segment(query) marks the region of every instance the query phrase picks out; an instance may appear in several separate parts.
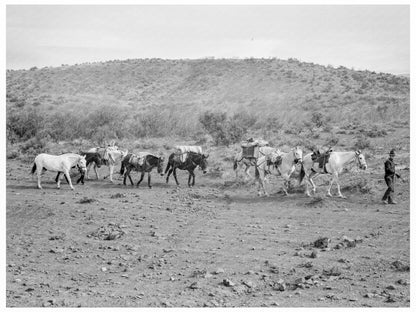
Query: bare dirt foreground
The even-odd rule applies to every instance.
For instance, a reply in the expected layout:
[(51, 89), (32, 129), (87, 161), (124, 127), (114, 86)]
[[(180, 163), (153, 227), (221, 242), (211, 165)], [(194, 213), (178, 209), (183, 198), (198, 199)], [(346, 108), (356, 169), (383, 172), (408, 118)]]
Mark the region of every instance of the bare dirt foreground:
[[(380, 199), (385, 187), (380, 170), (363, 173), (373, 183), (372, 192), (367, 193), (350, 188), (342, 189), (347, 200), (322, 197), (328, 181), (323, 177), (317, 179), (318, 195), (310, 199), (299, 191), (293, 191), (287, 198), (275, 190), (269, 198), (258, 198), (253, 184), (228, 183), (213, 174), (204, 176), (198, 171), (194, 189), (186, 187), (187, 173), (179, 171), (181, 185), (178, 189), (172, 180), (168, 186), (160, 176), (153, 174), (153, 189), (148, 189), (145, 182), (140, 188), (122, 186), (120, 180), (113, 184), (106, 180), (90, 180), (71, 191), (66, 183), (56, 190), (52, 172), (44, 175), (43, 190), (36, 189), (36, 181), (29, 175), (30, 166), (17, 161), (7, 161), (7, 307), (47, 306), (56, 307), (132, 306), (143, 307), (225, 307), (244, 306), (313, 307), (320, 306), (343, 307), (410, 307), (410, 281), (409, 182), (398, 182), (396, 186), (399, 205), (382, 205)], [(271, 180), (270, 189), (277, 190), (279, 179)], [(403, 175), (408, 181), (410, 172), (404, 170)], [(103, 174), (109, 168), (100, 168)]]

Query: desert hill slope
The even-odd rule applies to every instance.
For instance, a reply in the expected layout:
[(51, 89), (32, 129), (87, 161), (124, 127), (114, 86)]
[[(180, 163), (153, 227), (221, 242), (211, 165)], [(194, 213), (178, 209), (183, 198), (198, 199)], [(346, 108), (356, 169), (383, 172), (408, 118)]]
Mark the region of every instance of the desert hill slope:
[(343, 67), (336, 68), (309, 63), (301, 62), (295, 59), (284, 60), (274, 59), (207, 59), (189, 60), (131, 59), (56, 67), (34, 68), (27, 70), (7, 70), (7, 107), (9, 116), (27, 110), (34, 110), (45, 117), (58, 114), (85, 116), (104, 107), (123, 113), (123, 119), (127, 122), (140, 120), (139, 115), (149, 111), (168, 112), (177, 119), (184, 119), (194, 128), (201, 113), (208, 110), (232, 113), (243, 111), (253, 115), (259, 120), (272, 116), (280, 120), (281, 124), (298, 123), (308, 119), (313, 112), (319, 111), (334, 123), (338, 123), (355, 121), (361, 124), (398, 121), (408, 124), (410, 113), (410, 80), (406, 77), (367, 71), (357, 71)]

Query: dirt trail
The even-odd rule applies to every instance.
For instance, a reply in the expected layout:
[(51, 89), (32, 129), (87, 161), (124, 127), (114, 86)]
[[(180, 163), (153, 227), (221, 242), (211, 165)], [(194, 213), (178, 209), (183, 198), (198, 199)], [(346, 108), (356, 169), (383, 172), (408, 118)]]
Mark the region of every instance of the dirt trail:
[[(36, 183), (29, 175), (28, 166), (16, 161), (7, 161), (7, 307), (47, 306), (60, 307), (126, 306), (149, 307), (192, 306), (224, 307), (245, 306), (313, 307), (320, 306), (343, 307), (410, 307), (409, 245), (409, 183), (397, 184), (398, 205), (381, 205), (379, 198), (384, 187), (383, 183), (375, 183), (373, 193), (364, 194), (351, 190), (344, 190), (347, 199), (317, 197), (309, 198), (299, 192), (292, 192), (287, 198), (277, 192), (266, 198), (258, 198), (254, 185), (225, 183), (219, 179), (197, 173), (196, 186), (192, 190), (185, 186), (187, 178), (184, 172), (178, 173), (182, 184), (178, 189), (172, 180), (168, 186), (161, 177), (153, 173), (153, 189), (148, 189), (145, 182), (140, 188), (120, 186), (121, 180), (113, 184), (106, 180), (90, 180), (84, 185), (77, 185), (73, 193), (65, 182), (58, 191), (55, 187), (52, 173), (45, 174), (43, 181), (44, 190), (35, 189)], [(331, 238), (327, 247), (314, 247), (313, 242), (322, 237)], [(323, 196), (326, 186), (324, 178), (318, 184), (318, 193)], [(278, 190), (278, 181), (271, 180), (270, 189)], [(378, 182), (380, 178), (376, 173), (368, 173)]]

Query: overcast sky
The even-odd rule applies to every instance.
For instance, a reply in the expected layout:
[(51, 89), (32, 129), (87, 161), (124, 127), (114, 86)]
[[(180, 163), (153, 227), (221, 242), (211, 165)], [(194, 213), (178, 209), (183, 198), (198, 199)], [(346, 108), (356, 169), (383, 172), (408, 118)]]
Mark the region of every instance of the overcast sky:
[(410, 70), (410, 10), (408, 5), (327, 6), (317, 5), (304, 5), (288, 6), (280, 5), (258, 6), (124, 6), (120, 5), (106, 6), (87, 6), (81, 5), (51, 6), (7, 5), (6, 10), (7, 21), (6, 26), (6, 65), (8, 69), (38, 67), (132, 58), (166, 58), (173, 59), (214, 57), (218, 58), (273, 57), (282, 59), (293, 58), (314, 63), (398, 74), (408, 74)]

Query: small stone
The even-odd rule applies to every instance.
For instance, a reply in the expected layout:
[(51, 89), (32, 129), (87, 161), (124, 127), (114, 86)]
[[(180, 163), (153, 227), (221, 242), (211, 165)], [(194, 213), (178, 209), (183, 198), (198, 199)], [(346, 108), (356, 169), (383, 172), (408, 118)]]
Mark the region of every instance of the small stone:
[(313, 250), (310, 256), (312, 258), (317, 258), (318, 257), (318, 253), (315, 249), (314, 252)]
[(223, 282), (224, 285), (228, 287), (232, 287), (235, 286), (235, 283), (228, 279), (224, 279)]
[(395, 290), (396, 288), (397, 287), (393, 285), (389, 285), (385, 288), (391, 290)]
[(106, 267), (102, 267), (101, 270), (102, 272), (106, 272), (107, 270), (107, 268)]
[(406, 286), (410, 284), (408, 280), (399, 279), (396, 283), (402, 285)]
[(214, 273), (215, 274), (220, 274), (225, 273), (225, 270), (222, 268), (217, 268)]
[(243, 284), (250, 288), (254, 288), (257, 286), (251, 281), (244, 281)]
[(375, 294), (373, 293), (367, 293), (363, 296), (366, 298), (371, 298), (375, 297)]
[(279, 291), (285, 291), (287, 287), (285, 282), (283, 281), (285, 280), (280, 279), (274, 284), (273, 289)]
[(198, 282), (194, 282), (188, 287), (192, 289), (196, 289), (200, 288), (199, 283)]

